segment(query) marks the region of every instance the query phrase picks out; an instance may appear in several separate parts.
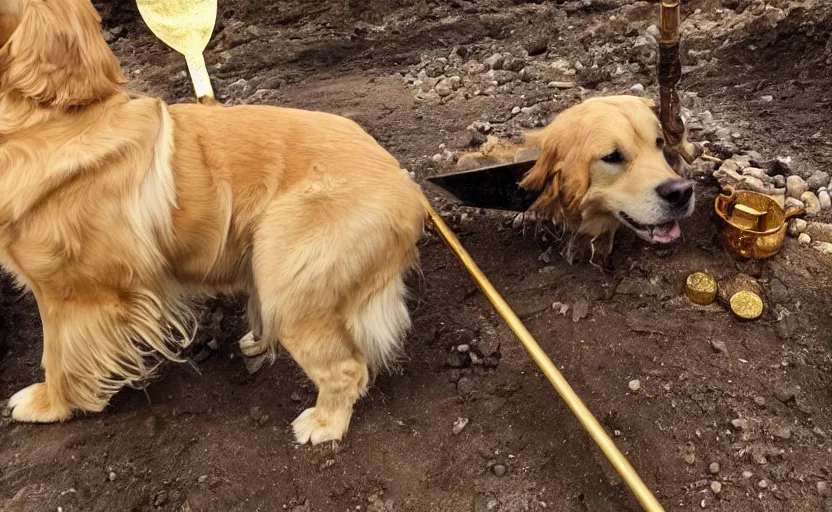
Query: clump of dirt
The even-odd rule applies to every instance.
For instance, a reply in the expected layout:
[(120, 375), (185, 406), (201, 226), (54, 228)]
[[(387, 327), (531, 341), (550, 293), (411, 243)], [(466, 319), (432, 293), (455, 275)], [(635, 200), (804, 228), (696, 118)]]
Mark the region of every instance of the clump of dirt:
[[(412, 280), (414, 325), (399, 372), (381, 376), (357, 407), (349, 435), (341, 444), (314, 449), (292, 445), (289, 422), (314, 401), (314, 389), (287, 355), (250, 374), (234, 343), (246, 330), (240, 297), (207, 300), (200, 312), (202, 333), (187, 365), (167, 365), (145, 392), (125, 389), (105, 412), (58, 425), (23, 425), (0, 419), (0, 510), (132, 511), (285, 510), (297, 512), (341, 510), (406, 511), (639, 510), (630, 493), (438, 237), (429, 231), (421, 244), (423, 275)], [(564, 244), (551, 234), (533, 234), (510, 214), (459, 207), (425, 184), (428, 195), (668, 510), (822, 510), (830, 508), (831, 357), (830, 255), (823, 253), (830, 211), (822, 207), (791, 231), (811, 238), (805, 245), (790, 237), (782, 253), (762, 263), (737, 260), (718, 246), (710, 207), (718, 188), (714, 164), (700, 163), (685, 171), (698, 182), (696, 215), (683, 225), (684, 241), (672, 247), (648, 247), (625, 232), (619, 236), (608, 273), (582, 261), (570, 266), (558, 256)], [(568, 106), (594, 95), (626, 92), (655, 96), (656, 4), (623, 0), (341, 2), (235, 0), (221, 3), (217, 29), (206, 56), (217, 92), (225, 104), (259, 103), (323, 110), (354, 118), (419, 178), (453, 169), (458, 155), (480, 145), (488, 135), (517, 139)], [(813, 194), (819, 202), (832, 146), (828, 125), (831, 6), (821, 1), (697, 0), (684, 3), (683, 101), (692, 136), (732, 162), (724, 167), (746, 182), (786, 189), (786, 179)], [(184, 61), (150, 34), (131, 2), (98, 2), (107, 39), (121, 59), (131, 86), (173, 101), (193, 101)], [(4, 287), (0, 304), (0, 397), (40, 380), (41, 329), (33, 299)], [(722, 280), (740, 272), (755, 278), (763, 288), (767, 308), (759, 321), (741, 322), (720, 306), (695, 307), (681, 294), (687, 274), (706, 270)]]

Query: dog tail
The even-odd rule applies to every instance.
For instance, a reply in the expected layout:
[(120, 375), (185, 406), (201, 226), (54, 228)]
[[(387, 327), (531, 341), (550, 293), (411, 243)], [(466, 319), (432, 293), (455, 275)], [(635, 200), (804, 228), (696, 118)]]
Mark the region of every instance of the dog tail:
[(372, 294), (369, 298), (348, 320), (348, 328), (365, 356), (371, 372), (376, 373), (383, 369), (388, 371), (400, 354), (403, 337), (411, 326), (411, 319), (406, 305), (407, 291), (404, 281), (404, 273), (399, 273), (392, 278), (378, 291)]

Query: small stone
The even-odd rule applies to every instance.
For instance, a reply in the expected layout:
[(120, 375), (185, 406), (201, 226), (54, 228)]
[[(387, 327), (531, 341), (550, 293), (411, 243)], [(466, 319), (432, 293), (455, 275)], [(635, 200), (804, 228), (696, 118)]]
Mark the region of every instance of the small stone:
[(259, 407), (255, 406), (254, 406), (250, 408), (249, 416), (254, 422), (258, 422), (263, 416), (263, 412), (262, 411)]
[(764, 397), (760, 396), (755, 396), (754, 399), (755, 404), (763, 408), (766, 404), (766, 400)]
[(769, 487), (769, 482), (765, 479), (761, 479), (757, 484), (758, 487), (762, 489), (765, 489)]
[(720, 464), (717, 462), (711, 462), (709, 466), (709, 472), (714, 475), (718, 474), (720, 471)]
[(791, 429), (787, 426), (781, 425), (773, 428), (771, 433), (774, 437), (785, 440), (789, 440), (792, 435)]
[(441, 97), (446, 97), (450, 95), (453, 90), (450, 84), (447, 79), (443, 79), (438, 82), (434, 88), (437, 94)]
[(732, 419), (731, 423), (733, 427), (739, 429), (739, 430), (743, 430), (747, 429), (748, 425), (748, 420), (742, 418)]
[(454, 423), (452, 428), (452, 432), (455, 436), (459, 434), (465, 429), (469, 422), (469, 418), (458, 417)]
[(790, 197), (786, 197), (784, 203), (784, 207), (787, 209), (795, 208), (796, 209), (801, 209), (805, 208), (805, 204), (797, 198)]
[(568, 81), (552, 81), (547, 84), (549, 88), (564, 89), (570, 89), (575, 87), (575, 83)]
[(292, 392), (290, 395), (290, 400), (292, 400), (294, 402), (300, 402), (303, 400), (302, 399), (301, 395), (297, 392)]
[(495, 499), (491, 498), (487, 503), (486, 506), (486, 510), (490, 511), (495, 510), (496, 510), (499, 505), (499, 501)]
[(785, 188), (786, 182), (786, 180), (784, 176), (779, 174), (772, 177), (772, 183), (776, 188), (780, 189)]
[(521, 112), (521, 108), (518, 106), (516, 106), (511, 109), (511, 114), (515, 115), (520, 113)]
[(461, 353), (466, 353), (470, 351), (470, 346), (467, 344), (461, 344), (457, 346), (457, 351)]
[(713, 350), (718, 353), (727, 353), (727, 347), (724, 341), (720, 340), (710, 340), (710, 345)]
[(777, 333), (780, 338), (785, 340), (790, 339), (797, 329), (797, 322), (794, 315), (789, 312), (785, 307), (779, 307), (775, 310), (777, 311), (776, 328)]
[(791, 175), (786, 178), (786, 189), (788, 197), (800, 198), (803, 193), (808, 191), (808, 185), (804, 179), (797, 175)]
[(805, 232), (808, 226), (808, 223), (805, 219), (795, 218), (790, 220), (788, 231), (791, 236), (796, 237), (800, 234)]
[(208, 478), (208, 476), (206, 475), (202, 475), (198, 477), (197, 481), (201, 484), (207, 482)]
[(504, 476), (506, 473), (507, 469), (505, 465), (501, 464), (495, 464), (492, 468), (492, 472), (493, 472), (495, 476), (500, 477)]
[(816, 485), (817, 492), (822, 496), (827, 498), (832, 497), (832, 489), (827, 481), (818, 481)]
[(572, 319), (573, 323), (577, 323), (584, 318), (586, 318), (589, 312), (589, 302), (585, 299), (581, 298), (581, 299), (576, 300), (572, 307)]
[(684, 460), (686, 464), (691, 465), (695, 464), (696, 458), (694, 453), (689, 453), (684, 456)]
[(832, 255), (832, 243), (826, 242), (820, 241), (822, 242), (816, 242), (812, 247), (823, 254), (828, 255)]
[(775, 397), (781, 402), (785, 404), (795, 400), (799, 392), (799, 388), (795, 385), (791, 384), (787, 384), (778, 387), (774, 392)]
[(117, 475), (115, 472), (111, 471), (108, 475), (108, 480), (111, 481), (111, 482), (116, 480), (117, 479)]
[(810, 236), (806, 233), (800, 233), (798, 237), (798, 242), (802, 245), (807, 245), (811, 244), (812, 240)]
[(632, 380), (628, 383), (628, 385), (629, 389), (634, 392), (638, 391), (641, 387), (641, 385), (640, 380), (636, 379)]
[(644, 84), (638, 83), (630, 87), (630, 92), (637, 94), (643, 94), (645, 90)]
[(816, 191), (820, 188), (828, 184), (830, 180), (830, 176), (829, 173), (822, 171), (815, 171), (806, 181), (809, 190)]
[(714, 494), (718, 494), (721, 492), (722, 488), (722, 484), (718, 481), (711, 481), (710, 483), (710, 487), (712, 491)]
[(826, 210), (832, 207), (832, 197), (829, 193), (827, 189), (821, 186), (817, 193), (820, 206), (822, 210)]
[(805, 208), (807, 213), (812, 215), (816, 215), (821, 212), (821, 207), (818, 196), (813, 192), (807, 191), (800, 195), (800, 200), (805, 204)]
[(764, 102), (772, 102), (774, 98), (773, 97), (772, 95), (762, 95), (760, 99)]
[(750, 479), (753, 475), (754, 474), (750, 471), (746, 470), (742, 472), (742, 477), (746, 479)]
[(530, 39), (524, 44), (524, 48), (529, 56), (533, 56), (540, 55), (544, 53), (548, 50), (548, 38), (542, 35)]
[(502, 66), (504, 61), (504, 57), (499, 53), (495, 53), (489, 57), (484, 60), (484, 64), (490, 69), (494, 70), (498, 70), (502, 69)]

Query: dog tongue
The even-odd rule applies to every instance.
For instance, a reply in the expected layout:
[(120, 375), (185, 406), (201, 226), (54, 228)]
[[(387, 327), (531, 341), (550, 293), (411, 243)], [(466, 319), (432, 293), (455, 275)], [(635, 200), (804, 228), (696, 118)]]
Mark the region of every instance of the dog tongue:
[(681, 231), (678, 222), (675, 221), (656, 226), (652, 229), (651, 235), (654, 241), (665, 243), (672, 241), (680, 237)]

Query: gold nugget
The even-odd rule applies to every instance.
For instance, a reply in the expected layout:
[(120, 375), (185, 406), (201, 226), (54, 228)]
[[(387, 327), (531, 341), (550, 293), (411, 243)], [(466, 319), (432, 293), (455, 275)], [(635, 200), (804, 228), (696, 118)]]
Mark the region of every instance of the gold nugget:
[(693, 302), (700, 305), (709, 305), (714, 301), (717, 293), (717, 281), (711, 276), (703, 272), (697, 272), (688, 276), (686, 282), (686, 296)]
[(739, 317), (746, 320), (750, 320), (758, 318), (763, 313), (763, 302), (760, 296), (753, 292), (746, 290), (741, 290), (730, 297), (730, 309)]

